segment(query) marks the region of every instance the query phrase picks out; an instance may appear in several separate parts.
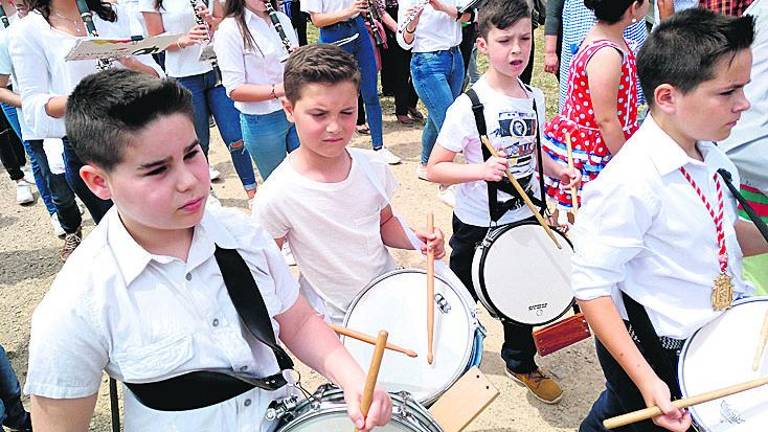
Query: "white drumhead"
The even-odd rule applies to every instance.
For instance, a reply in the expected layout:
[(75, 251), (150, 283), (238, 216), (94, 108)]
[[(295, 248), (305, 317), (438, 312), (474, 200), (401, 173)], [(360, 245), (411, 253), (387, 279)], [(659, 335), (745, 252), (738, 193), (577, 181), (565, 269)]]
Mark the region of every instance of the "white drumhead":
[[(435, 307), (434, 336), (434, 360), (432, 365), (427, 364), (427, 317), (426, 274), (419, 270), (399, 270), (387, 274), (377, 279), (359, 295), (349, 308), (344, 325), (351, 329), (373, 335), (383, 329), (389, 332), (389, 342), (418, 352), (418, 358), (410, 358), (403, 354), (386, 350), (379, 375), (378, 382), (391, 392), (408, 391), (417, 402), (429, 405), (451, 386), (466, 370), (470, 361), (477, 324), (469, 306), (461, 296), (441, 278), (435, 277), (435, 295), (444, 298), (450, 310), (443, 312), (439, 307)], [(374, 346), (349, 338), (343, 338), (344, 344), (361, 367), (367, 370), (371, 361)]]
[[(279, 430), (281, 432), (350, 432), (354, 429), (354, 425), (348, 417), (346, 411), (337, 411), (333, 412), (324, 412), (291, 424)], [(387, 426), (378, 427), (374, 430), (384, 432), (420, 432), (419, 430), (399, 421), (398, 419), (394, 418)]]
[[(739, 301), (729, 310), (694, 334), (687, 342), (682, 352), (679, 365), (679, 377), (682, 394), (686, 397), (768, 376), (768, 352), (764, 353), (758, 371), (753, 371), (752, 367), (756, 352), (762, 325), (768, 311), (768, 297), (756, 297)], [(768, 385), (689, 408), (694, 419), (702, 431), (713, 432), (725, 431), (734, 432), (762, 432), (768, 429)]]
[(505, 317), (522, 324), (541, 325), (548, 323), (562, 316), (572, 305), (573, 295), (570, 285), (572, 247), (562, 235), (554, 233), (563, 249), (559, 249), (538, 224), (521, 224), (509, 228), (501, 234), (488, 246), (482, 266), (480, 258), (485, 248), (481, 246), (476, 250), (473, 262), (473, 281), (477, 291), (480, 291), (480, 274), (484, 279), (484, 284), (487, 294), (479, 295), (484, 302), (490, 302), (489, 309), (495, 309)]

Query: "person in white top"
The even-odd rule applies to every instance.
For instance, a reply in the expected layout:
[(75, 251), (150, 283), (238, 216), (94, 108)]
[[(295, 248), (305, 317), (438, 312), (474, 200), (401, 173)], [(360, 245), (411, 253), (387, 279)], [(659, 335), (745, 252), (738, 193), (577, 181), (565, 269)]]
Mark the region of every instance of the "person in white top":
[(354, 55), (357, 61), (361, 75), (360, 93), (364, 104), (370, 129), (373, 149), (389, 164), (395, 164), (400, 163), (400, 158), (384, 147), (383, 136), (382, 109), (378, 94), (378, 73), (374, 45), (369, 36), (363, 14), (369, 13), (369, 0), (302, 0), (301, 5), (301, 10), (309, 14), (314, 25), (320, 29), (320, 43), (332, 43), (346, 40), (353, 37), (357, 38), (342, 45), (344, 50)]
[[(208, 56), (212, 49), (210, 42), (223, 16), (222, 4), (217, 0), (139, 0), (139, 10), (143, 15), (148, 34), (154, 36), (165, 32), (183, 35), (165, 51), (165, 68), (167, 75), (176, 78), (180, 84), (192, 92), (195, 112), (195, 129), (206, 157), (209, 151), (210, 133), (209, 118), (213, 116), (222, 138), (229, 150), (232, 162), (250, 201), (256, 194), (257, 184), (250, 155), (243, 142), (237, 110), (220, 81), (220, 72), (214, 61), (201, 59), (201, 55)], [(221, 174), (211, 166), (210, 175), (214, 180)], [(198, 24), (198, 16), (203, 24)]]
[[(87, 432), (104, 372), (125, 384), (125, 431), (273, 431), (277, 422), (264, 419), (269, 403), (292, 394), (281, 371), (292, 368), (287, 356), (276, 344), (277, 337), (300, 360), (343, 388), (351, 422), (365, 431), (386, 423), (392, 413), (388, 393), (377, 387), (366, 419), (359, 410), (366, 375), (298, 292), (297, 284), (270, 237), (239, 210), (205, 207), (210, 187), (206, 160), (194, 130), (191, 94), (172, 79), (157, 80), (132, 71), (110, 70), (87, 77), (73, 92), (67, 111), (67, 129), (86, 163), (81, 174), (96, 195), (114, 200), (114, 206), (67, 262), (33, 315), (25, 393), (30, 395), (34, 430), (52, 432)], [(230, 376), (262, 381), (263, 388), (239, 386), (213, 401), (211, 395), (229, 387)], [(241, 315), (249, 297), (254, 302), (251, 318), (270, 326), (257, 336), (252, 324), (242, 324)], [(200, 371), (208, 371), (206, 382), (173, 388), (170, 378), (185, 379)], [(147, 399), (141, 385), (166, 385), (162, 401)], [(234, 296), (238, 287), (253, 297)], [(180, 407), (171, 411), (158, 405)]]
[(598, 356), (607, 380), (606, 388), (580, 427), (580, 431), (604, 431), (603, 419), (656, 404), (664, 414), (634, 427), (643, 431), (658, 430), (687, 431), (691, 424), (690, 414), (671, 405), (670, 397), (681, 394), (677, 380), (677, 365), (681, 344), (699, 328), (719, 316), (732, 300), (752, 294), (753, 288), (741, 278), (741, 257), (768, 252), (768, 246), (753, 223), (737, 218), (737, 204), (718, 169), (728, 171), (737, 185), (739, 180), (737, 168), (713, 142), (725, 139), (749, 105), (743, 89), (750, 80), (754, 26), (753, 17), (729, 18), (703, 9), (688, 9), (660, 23), (638, 55), (638, 75), (650, 103), (650, 115), (603, 172), (584, 189), (584, 200), (571, 235), (574, 245), (572, 284), (576, 299), (595, 334)]
[[(264, 0), (228, 0), (225, 5), (225, 19), (220, 23), (215, 40), (215, 48), (225, 88), (229, 97), (235, 101), (235, 106), (240, 112), (240, 124), (245, 145), (257, 166), (262, 178), (266, 180), (287, 154), (299, 146), (298, 136), (292, 123), (287, 120), (279, 98), (284, 96), (283, 81), (284, 62), (292, 49), (298, 46), (298, 39), (289, 19), (283, 12), (275, 12), (283, 33), (279, 33), (268, 14)], [(272, 5), (276, 11), (277, 7), (275, 0)]]
[[(346, 149), (355, 129), (357, 106), (357, 89), (360, 78), (354, 57), (340, 48), (325, 44), (298, 48), (291, 56), (286, 66), (285, 82), (286, 96), (284, 103), (289, 119), (295, 122), (302, 145), (287, 157), (266, 183), (254, 202), (252, 215), (280, 245), (288, 239), (302, 275), (300, 282), (302, 291), (310, 300), (318, 312), (336, 324), (341, 323), (349, 305), (357, 294), (373, 279), (395, 268), (395, 263), (387, 248), (414, 249), (390, 205), (396, 182), (386, 163), (367, 150)], [(443, 234), (438, 229), (436, 234), (414, 233), (433, 249), (438, 260), (444, 254)]]
[[(97, 60), (65, 61), (66, 56), (79, 39), (89, 35), (75, 0), (38, 0), (31, 5), (33, 10), (23, 19), (11, 28), (10, 48), (11, 56), (21, 93), (24, 118), (35, 138), (62, 138), (66, 181), (88, 209), (96, 224), (111, 206), (111, 202), (102, 200), (91, 193), (78, 174), (82, 164), (65, 135), (64, 118), (68, 95), (82, 78), (97, 71)], [(130, 24), (123, 5), (99, 0), (87, 0), (85, 4), (93, 15), (93, 23), (99, 35), (105, 37), (129, 38), (131, 34)], [(162, 76), (162, 70), (149, 55), (134, 57), (127, 57), (111, 62), (112, 67), (132, 69), (155, 76)], [(79, 229), (66, 237), (62, 259), (80, 243)]]

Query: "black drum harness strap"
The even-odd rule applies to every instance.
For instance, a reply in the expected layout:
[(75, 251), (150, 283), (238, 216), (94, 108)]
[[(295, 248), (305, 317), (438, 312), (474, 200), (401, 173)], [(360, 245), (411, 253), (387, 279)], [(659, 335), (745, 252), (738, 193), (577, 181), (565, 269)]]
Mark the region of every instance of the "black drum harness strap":
[[(185, 411), (213, 405), (223, 402), (255, 388), (273, 391), (283, 387), (287, 384), (282, 371), (293, 370), (294, 363), (282, 347), (278, 345), (272, 326), (270, 316), (257, 285), (250, 270), (240, 254), (234, 249), (224, 249), (216, 246), (215, 257), (220, 269), (230, 298), (244, 326), (253, 337), (270, 348), (274, 355), (281, 372), (265, 378), (259, 378), (238, 374), (231, 371), (196, 371), (158, 382), (140, 384), (124, 383), (142, 404), (152, 409), (162, 411)], [(113, 403), (113, 432), (119, 432), (119, 417), (116, 410), (117, 405)], [(116, 387), (110, 389), (111, 397), (117, 402)]]
[[(500, 182), (486, 181), (487, 185), (489, 206), (489, 213), (492, 223), (496, 222), (508, 211), (525, 205), (521, 197), (507, 179), (503, 178)], [(543, 165), (543, 154), (541, 146), (539, 130), (539, 120), (537, 104), (531, 88), (523, 84), (524, 89), (530, 94), (533, 102), (533, 108), (536, 118), (536, 131), (537, 163), (541, 198), (530, 196), (533, 203), (540, 208), (541, 215), (545, 215), (547, 210), (545, 195)], [(465, 93), (470, 99), (477, 129), (480, 137), (487, 137), (488, 133), (484, 113), (484, 107), (477, 94), (472, 88)], [(498, 201), (498, 191), (504, 192), (514, 197), (504, 202)], [(481, 144), (482, 153), (485, 161), (492, 156), (489, 150)]]

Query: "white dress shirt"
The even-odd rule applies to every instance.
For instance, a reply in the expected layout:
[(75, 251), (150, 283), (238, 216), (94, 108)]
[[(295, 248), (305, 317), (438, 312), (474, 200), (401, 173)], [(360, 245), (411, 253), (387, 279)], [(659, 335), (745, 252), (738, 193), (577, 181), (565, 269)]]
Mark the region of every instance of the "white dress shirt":
[[(64, 118), (53, 118), (46, 113), (45, 106), (52, 97), (59, 96), (68, 96), (84, 76), (97, 72), (97, 60), (65, 61), (64, 59), (80, 37), (69, 34), (54, 28), (37, 12), (33, 11), (11, 28), (10, 51), (21, 92), (24, 117), (35, 138), (60, 138), (66, 135)], [(125, 19), (126, 14), (123, 6), (114, 3), (113, 7), (118, 18), (115, 22), (104, 21), (97, 14), (93, 13), (93, 22), (101, 37), (130, 38), (131, 32), (129, 20)], [(154, 69), (163, 77), (162, 70), (149, 55), (136, 56), (137, 60)], [(113, 67), (123, 67), (119, 62), (115, 61)]]
[(751, 108), (742, 114), (741, 118), (733, 129), (729, 138), (718, 144), (739, 168), (743, 183), (758, 189), (764, 194), (768, 195), (768, 0), (755, 0), (744, 13), (755, 17), (755, 40), (752, 45), (753, 62), (751, 73), (751, 82), (745, 86), (744, 92), (751, 104)]
[[(278, 367), (272, 351), (245, 331), (229, 296), (214, 256), (215, 246), (237, 250), (250, 268), (271, 318), (294, 305), (298, 295), (298, 286), (271, 237), (241, 212), (233, 209), (208, 209), (194, 233), (187, 261), (151, 254), (137, 244), (122, 224), (114, 206), (62, 268), (51, 288), (33, 314), (26, 393), (56, 399), (82, 398), (96, 393), (102, 380), (102, 370), (118, 380), (134, 383), (156, 382), (199, 369), (225, 368), (264, 377), (277, 373)], [(255, 389), (214, 406), (183, 412), (159, 412), (141, 405), (127, 388), (125, 392), (125, 432), (166, 431), (269, 431), (275, 426), (263, 418), (269, 402), (286, 394), (286, 388), (272, 392)], [(272, 318), (272, 329), (279, 334), (278, 323)]]
[[(20, 94), (20, 87), (17, 80), (10, 53), (9, 40), (11, 36), (10, 28), (18, 21), (18, 13), (8, 17), (10, 24), (8, 28), (0, 30), (0, 74), (8, 75), (14, 92)], [(44, 137), (39, 137), (34, 135), (24, 120), (22, 108), (16, 108), (21, 134), (23, 140), (30, 140), (41, 139)]]
[(300, 9), (306, 13), (334, 13), (351, 7), (355, 0), (301, 0)]
[[(403, 33), (397, 32), (397, 41), (403, 49), (411, 50), (415, 53), (448, 50), (461, 44), (462, 40), (462, 24), (451, 16), (443, 12), (436, 10), (428, 4), (424, 9), (415, 32), (413, 42), (409, 44), (405, 42)], [(407, 10), (418, 0), (403, 0), (399, 2), (398, 25), (402, 25), (407, 15)], [(453, 6), (462, 6), (468, 0), (446, 0), (442, 3)]]
[[(287, 56), (286, 50), (277, 32), (268, 17), (263, 19), (246, 8), (244, 13), (246, 23), (255, 42), (256, 48), (246, 49), (241, 31), (234, 17), (223, 19), (217, 31), (214, 46), (222, 74), (223, 82), (228, 95), (240, 86), (246, 84), (279, 84), (283, 82), (284, 64), (280, 60)], [(272, 113), (283, 109), (280, 100), (272, 99), (256, 102), (234, 102), (237, 109), (244, 114), (261, 115)], [(298, 38), (287, 15), (277, 11), (281, 23), (292, 46), (298, 46)]]
[[(739, 184), (738, 172), (722, 151), (709, 141), (696, 144), (704, 157), (704, 163), (690, 158), (672, 138), (661, 129), (649, 115), (639, 130), (631, 137), (596, 180), (584, 186), (583, 202), (571, 238), (575, 244), (572, 284), (577, 299), (588, 300), (611, 295), (623, 318), (627, 318), (620, 292), (625, 292), (645, 307), (658, 335), (686, 340), (696, 330), (718, 316), (720, 312), (713, 311), (710, 298), (715, 277), (720, 273), (715, 224), (701, 199), (678, 169), (684, 166), (713, 205), (717, 204), (713, 174), (720, 168), (726, 168), (734, 177), (734, 183)], [(742, 280), (742, 254), (733, 225), (738, 220), (735, 200), (720, 178), (724, 192), (724, 227), (728, 257), (728, 270), (733, 278), (735, 297), (750, 294), (754, 289)]]
[[(187, 34), (196, 24), (195, 12), (189, 0), (164, 0), (160, 9), (155, 8), (155, 0), (139, 0), (138, 8), (139, 12), (159, 13), (162, 19), (163, 27), (166, 33), (175, 34)], [(165, 65), (167, 75), (176, 78), (192, 76), (206, 73), (212, 70), (212, 64), (208, 61), (200, 61), (199, 57), (204, 45), (196, 44), (184, 48), (166, 52)], [(213, 11), (210, 0), (203, 0), (211, 12)]]

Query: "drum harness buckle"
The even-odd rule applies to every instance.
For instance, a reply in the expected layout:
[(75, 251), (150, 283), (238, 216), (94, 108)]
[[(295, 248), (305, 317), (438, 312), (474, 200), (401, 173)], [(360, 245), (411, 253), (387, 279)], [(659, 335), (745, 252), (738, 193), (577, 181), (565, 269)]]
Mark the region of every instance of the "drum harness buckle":
[(434, 299), (438, 307), (443, 314), (447, 314), (451, 311), (451, 307), (450, 305), (443, 295), (439, 293), (435, 293)]
[(412, 413), (408, 409), (408, 403), (413, 400), (411, 394), (406, 391), (401, 391), (397, 393), (401, 400), (393, 408), (393, 414), (396, 414), (404, 419), (408, 420), (412, 417)]
[[(282, 419), (285, 416), (293, 412), (299, 402), (299, 395), (294, 393), (282, 399), (276, 400), (271, 403), (265, 413), (265, 419), (269, 422)], [(319, 408), (320, 399), (325, 389), (321, 387), (315, 394), (311, 394), (301, 385), (301, 374), (296, 370), (290, 370), (296, 374), (296, 376), (292, 384), (289, 379), (287, 386), (295, 388), (299, 392), (308, 400), (312, 400), (313, 407), (317, 404)], [(319, 397), (317, 393), (320, 393)]]

